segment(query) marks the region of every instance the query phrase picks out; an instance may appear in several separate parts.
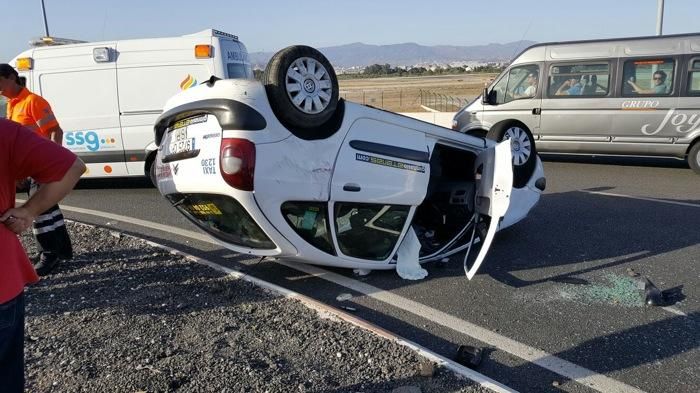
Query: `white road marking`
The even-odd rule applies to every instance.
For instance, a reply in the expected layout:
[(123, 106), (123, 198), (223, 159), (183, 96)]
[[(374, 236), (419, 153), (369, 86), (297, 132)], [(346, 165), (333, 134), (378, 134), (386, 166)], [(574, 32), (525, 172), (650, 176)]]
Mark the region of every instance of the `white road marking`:
[(641, 392), (643, 391), (582, 367), (535, 348), (526, 345), (451, 315), (422, 304), (381, 289), (311, 265), (299, 264), (278, 260), (277, 263), (309, 274), (316, 275), (323, 279), (353, 290), (372, 298), (434, 322), (471, 337), (563, 376), (596, 390), (603, 392)]
[[(186, 230), (171, 226), (156, 223), (131, 217), (90, 209), (61, 205), (60, 207), (62, 210), (82, 214), (92, 215), (105, 218), (112, 220), (119, 221), (158, 230), (163, 232), (176, 234), (180, 236), (194, 239), (200, 241), (221, 246), (221, 245), (210, 237), (202, 233)], [(16, 199), (16, 202), (24, 203), (26, 200)]]
[(346, 321), (399, 344), (410, 348), (419, 354), (446, 368), (475, 382), (486, 388), (498, 393), (518, 393), (517, 391), (490, 378), (440, 355), (422, 346), (366, 321), (349, 313), (344, 312), (310, 297), (285, 288), (213, 262), (152, 241), (145, 241), (150, 245), (168, 250), (172, 253), (184, 256), (197, 263), (205, 265), (234, 277), (248, 282), (290, 299), (295, 299), (310, 308), (320, 313), (330, 313)]
[(617, 197), (631, 199), (647, 201), (675, 205), (689, 207), (700, 208), (700, 204), (689, 203), (685, 202), (672, 201), (661, 199), (645, 197), (627, 195), (604, 192), (583, 190), (580, 190), (581, 192), (598, 195)]
[(688, 315), (682, 311), (674, 307), (667, 306), (669, 307), (662, 307), (663, 309), (667, 311), (675, 314), (681, 316), (687, 317)]
[[(546, 352), (526, 345), (441, 311), (381, 289), (320, 268), (315, 266), (276, 260), (280, 264), (305, 273), (316, 275), (320, 278), (355, 291), (420, 317), (424, 318), (473, 338), (574, 381), (601, 392), (639, 393), (644, 391), (552, 355)], [(200, 233), (120, 215), (88, 209), (62, 205), (60, 209), (77, 213), (93, 215), (175, 234), (218, 245), (215, 241)]]

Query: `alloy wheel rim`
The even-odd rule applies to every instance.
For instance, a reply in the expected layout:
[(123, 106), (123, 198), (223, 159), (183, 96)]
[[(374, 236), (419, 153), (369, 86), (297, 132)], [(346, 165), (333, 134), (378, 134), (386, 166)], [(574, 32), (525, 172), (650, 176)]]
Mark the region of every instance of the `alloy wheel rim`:
[(511, 146), (513, 164), (517, 166), (523, 166), (528, 160), (532, 153), (532, 146), (525, 130), (519, 127), (515, 126), (507, 129), (504, 135), (504, 140), (510, 140)]
[(286, 74), (286, 91), (289, 98), (292, 103), (297, 109), (306, 114), (318, 114), (327, 108), (331, 101), (333, 90), (331, 79), (329, 74), (325, 67), (315, 59), (307, 57), (302, 57), (295, 60), (289, 67)]

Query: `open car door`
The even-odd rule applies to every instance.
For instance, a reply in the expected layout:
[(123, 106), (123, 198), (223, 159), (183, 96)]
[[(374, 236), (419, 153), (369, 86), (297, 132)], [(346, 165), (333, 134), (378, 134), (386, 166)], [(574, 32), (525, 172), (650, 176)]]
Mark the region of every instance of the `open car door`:
[[(486, 256), (495, 236), (499, 223), (508, 210), (513, 182), (513, 171), (511, 147), (508, 139), (483, 151), (476, 160), (475, 166), (477, 173), (477, 187), (475, 195), (475, 213), (476, 217), (470, 246), (465, 257), (464, 269), (469, 281), (473, 278)], [(470, 268), (467, 262), (472, 248), (477, 239), (482, 241), (481, 248)], [(475, 238), (474, 234), (483, 228), (486, 223), (488, 224), (486, 232)]]

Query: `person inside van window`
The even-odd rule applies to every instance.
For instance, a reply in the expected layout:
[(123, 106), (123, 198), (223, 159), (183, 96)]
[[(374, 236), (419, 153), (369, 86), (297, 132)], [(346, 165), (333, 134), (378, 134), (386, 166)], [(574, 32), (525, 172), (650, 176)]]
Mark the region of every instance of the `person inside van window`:
[(558, 89), (554, 95), (582, 95), (583, 88), (579, 80), (576, 76), (572, 76), (563, 82)]
[(590, 78), (587, 74), (586, 77), (586, 83), (583, 89), (583, 94), (586, 95), (594, 95), (596, 94), (597, 84), (597, 75), (591, 73)]
[(666, 84), (667, 75), (663, 70), (659, 70), (654, 72), (652, 77), (653, 81), (653, 88), (649, 89), (642, 89), (635, 83), (634, 78), (630, 78), (626, 83), (631, 86), (634, 92), (638, 94), (667, 94), (668, 88)]
[(525, 82), (527, 86), (524, 90), (520, 91), (517, 90), (513, 92), (513, 97), (516, 99), (526, 98), (530, 98), (535, 96), (537, 90), (538, 80), (538, 76), (536, 72), (532, 72), (528, 74)]

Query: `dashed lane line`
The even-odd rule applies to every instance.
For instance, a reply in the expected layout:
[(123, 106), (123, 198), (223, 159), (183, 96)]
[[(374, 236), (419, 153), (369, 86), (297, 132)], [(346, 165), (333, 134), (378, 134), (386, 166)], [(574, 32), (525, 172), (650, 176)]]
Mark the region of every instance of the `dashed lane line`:
[[(639, 393), (644, 391), (557, 357), (546, 352), (526, 345), (428, 306), (394, 294), (384, 290), (320, 268), (315, 266), (276, 260), (276, 262), (288, 267), (308, 274), (312, 274), (322, 279), (353, 290), (407, 312), (429, 320), (494, 347), (600, 392)], [(61, 209), (72, 212), (106, 218), (171, 233), (209, 243), (219, 245), (219, 243), (200, 233), (126, 216), (89, 209), (62, 205)]]

